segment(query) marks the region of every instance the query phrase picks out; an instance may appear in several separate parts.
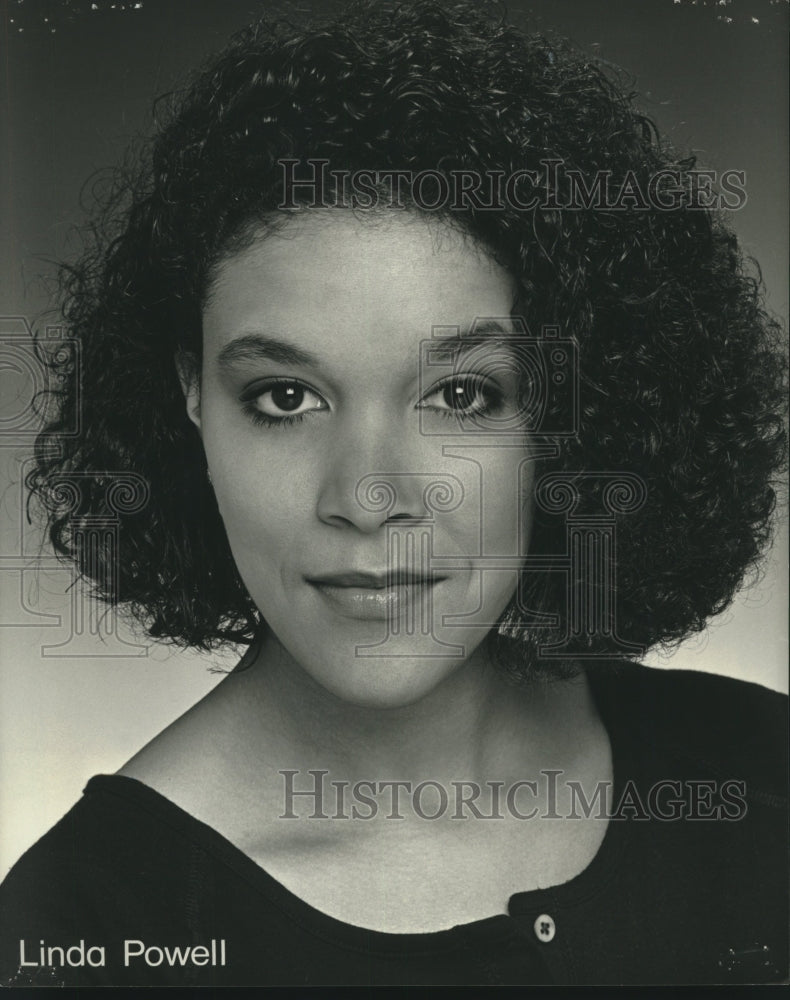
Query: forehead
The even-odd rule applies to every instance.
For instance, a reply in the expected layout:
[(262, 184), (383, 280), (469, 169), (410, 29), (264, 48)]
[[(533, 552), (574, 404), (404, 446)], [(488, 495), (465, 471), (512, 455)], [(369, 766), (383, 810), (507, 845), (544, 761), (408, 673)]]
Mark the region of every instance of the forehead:
[(515, 297), (514, 278), (469, 236), (439, 220), (397, 211), (361, 219), (346, 209), (298, 215), (270, 233), (262, 232), (247, 248), (225, 259), (216, 270), (203, 318), (207, 352), (219, 350), (238, 335), (259, 333), (292, 339), (307, 346), (320, 343), (325, 349), (398, 348), (430, 336), (433, 325), (470, 326), (477, 316), (508, 316)]

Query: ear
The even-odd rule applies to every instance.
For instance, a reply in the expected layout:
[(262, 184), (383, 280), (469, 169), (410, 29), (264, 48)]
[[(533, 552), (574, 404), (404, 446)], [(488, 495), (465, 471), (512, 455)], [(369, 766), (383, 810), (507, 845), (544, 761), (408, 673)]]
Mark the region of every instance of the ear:
[(200, 376), (198, 358), (193, 354), (178, 350), (175, 356), (174, 361), (182, 391), (185, 397), (187, 416), (200, 432), (201, 429), (200, 400)]

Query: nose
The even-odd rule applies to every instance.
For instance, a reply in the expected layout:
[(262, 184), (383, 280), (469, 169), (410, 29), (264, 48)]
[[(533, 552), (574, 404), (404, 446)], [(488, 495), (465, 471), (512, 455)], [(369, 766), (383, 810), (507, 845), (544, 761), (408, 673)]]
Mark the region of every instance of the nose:
[(377, 433), (371, 426), (368, 433), (353, 433), (337, 437), (331, 453), (325, 456), (325, 467), (317, 502), (317, 515), (322, 522), (337, 527), (351, 527), (365, 534), (375, 533), (386, 522), (398, 519), (420, 521), (427, 517), (424, 495), (426, 472), (420, 469), (415, 447), (409, 448), (407, 442), (397, 438), (391, 427), (380, 428)]

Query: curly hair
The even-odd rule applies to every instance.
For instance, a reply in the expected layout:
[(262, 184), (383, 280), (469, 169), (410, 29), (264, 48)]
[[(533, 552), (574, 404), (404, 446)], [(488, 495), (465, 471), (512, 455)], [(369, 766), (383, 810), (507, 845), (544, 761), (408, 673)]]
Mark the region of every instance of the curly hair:
[[(695, 160), (678, 157), (636, 107), (617, 72), (594, 65), (560, 40), (525, 33), (507, 24), (490, 4), (409, 0), (401, 4), (354, 2), (339, 16), (307, 27), (263, 20), (240, 32), (171, 104), (138, 169), (105, 199), (92, 248), (63, 274), (65, 326), (80, 345), (79, 378), (65, 377), (53, 392), (58, 411), (39, 438), (28, 486), (44, 507), (53, 548), (97, 582), (99, 596), (127, 607), (152, 636), (204, 649), (225, 641), (248, 642), (262, 625), (259, 613), (238, 576), (207, 476), (201, 442), (186, 416), (173, 358), (178, 353), (201, 358), (201, 314), (215, 266), (244, 241), (246, 230), (275, 218), (282, 195), (281, 159), (324, 158), (343, 170), (537, 171), (553, 160), (587, 178), (635, 179), (643, 191), (661, 170), (689, 171)], [(526, 211), (514, 204), (489, 212), (467, 204), (453, 219), (513, 271), (530, 324), (554, 323), (579, 346), (580, 400), (578, 432), (561, 440), (559, 456), (541, 463), (538, 472), (615, 469), (641, 476), (648, 490), (642, 509), (618, 519), (615, 607), (618, 635), (639, 647), (676, 643), (724, 609), (770, 540), (775, 478), (783, 466), (785, 373), (779, 325), (763, 308), (759, 278), (750, 274), (734, 236), (718, 212), (686, 203), (669, 212), (637, 204), (567, 209), (546, 200)], [(118, 567), (107, 567), (110, 551), (83, 552), (78, 537), (83, 518), (104, 513), (103, 476), (126, 471), (144, 477), (151, 489), (148, 506), (121, 519)], [(524, 582), (505, 617), (509, 637), (529, 644), (540, 631), (519, 626), (525, 607), (547, 616), (562, 614), (569, 585), (560, 573)], [(546, 552), (563, 551), (564, 519), (538, 510), (533, 535)], [(65, 505), (59, 483), (77, 470), (84, 476), (80, 505)], [(73, 438), (60, 433), (79, 416), (82, 432)]]

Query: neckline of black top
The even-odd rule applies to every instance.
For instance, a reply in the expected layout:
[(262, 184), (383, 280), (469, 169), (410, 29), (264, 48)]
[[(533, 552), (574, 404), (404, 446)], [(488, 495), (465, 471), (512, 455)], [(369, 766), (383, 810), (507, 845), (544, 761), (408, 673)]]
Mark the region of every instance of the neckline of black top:
[[(508, 911), (444, 929), (415, 933), (392, 933), (350, 924), (317, 909), (278, 881), (248, 855), (212, 827), (197, 819), (165, 796), (137, 779), (125, 776), (100, 774), (90, 778), (84, 790), (84, 796), (109, 796), (136, 810), (144, 810), (151, 819), (168, 827), (232, 871), (252, 889), (261, 894), (290, 919), (310, 932), (348, 947), (390, 953), (402, 951), (432, 953), (458, 948), (459, 936), (480, 939), (496, 939), (512, 934), (513, 918), (529, 918), (530, 922), (545, 912), (557, 913), (563, 908), (570, 908), (604, 891), (616, 873), (624, 865), (631, 823), (610, 818), (602, 842), (590, 863), (568, 882), (512, 894), (508, 902)], [(591, 690), (611, 742), (613, 766), (612, 802), (616, 802), (633, 769), (635, 762), (628, 731), (609, 699), (613, 689), (609, 670), (602, 663), (589, 672)], [(648, 669), (628, 663), (628, 669)]]

